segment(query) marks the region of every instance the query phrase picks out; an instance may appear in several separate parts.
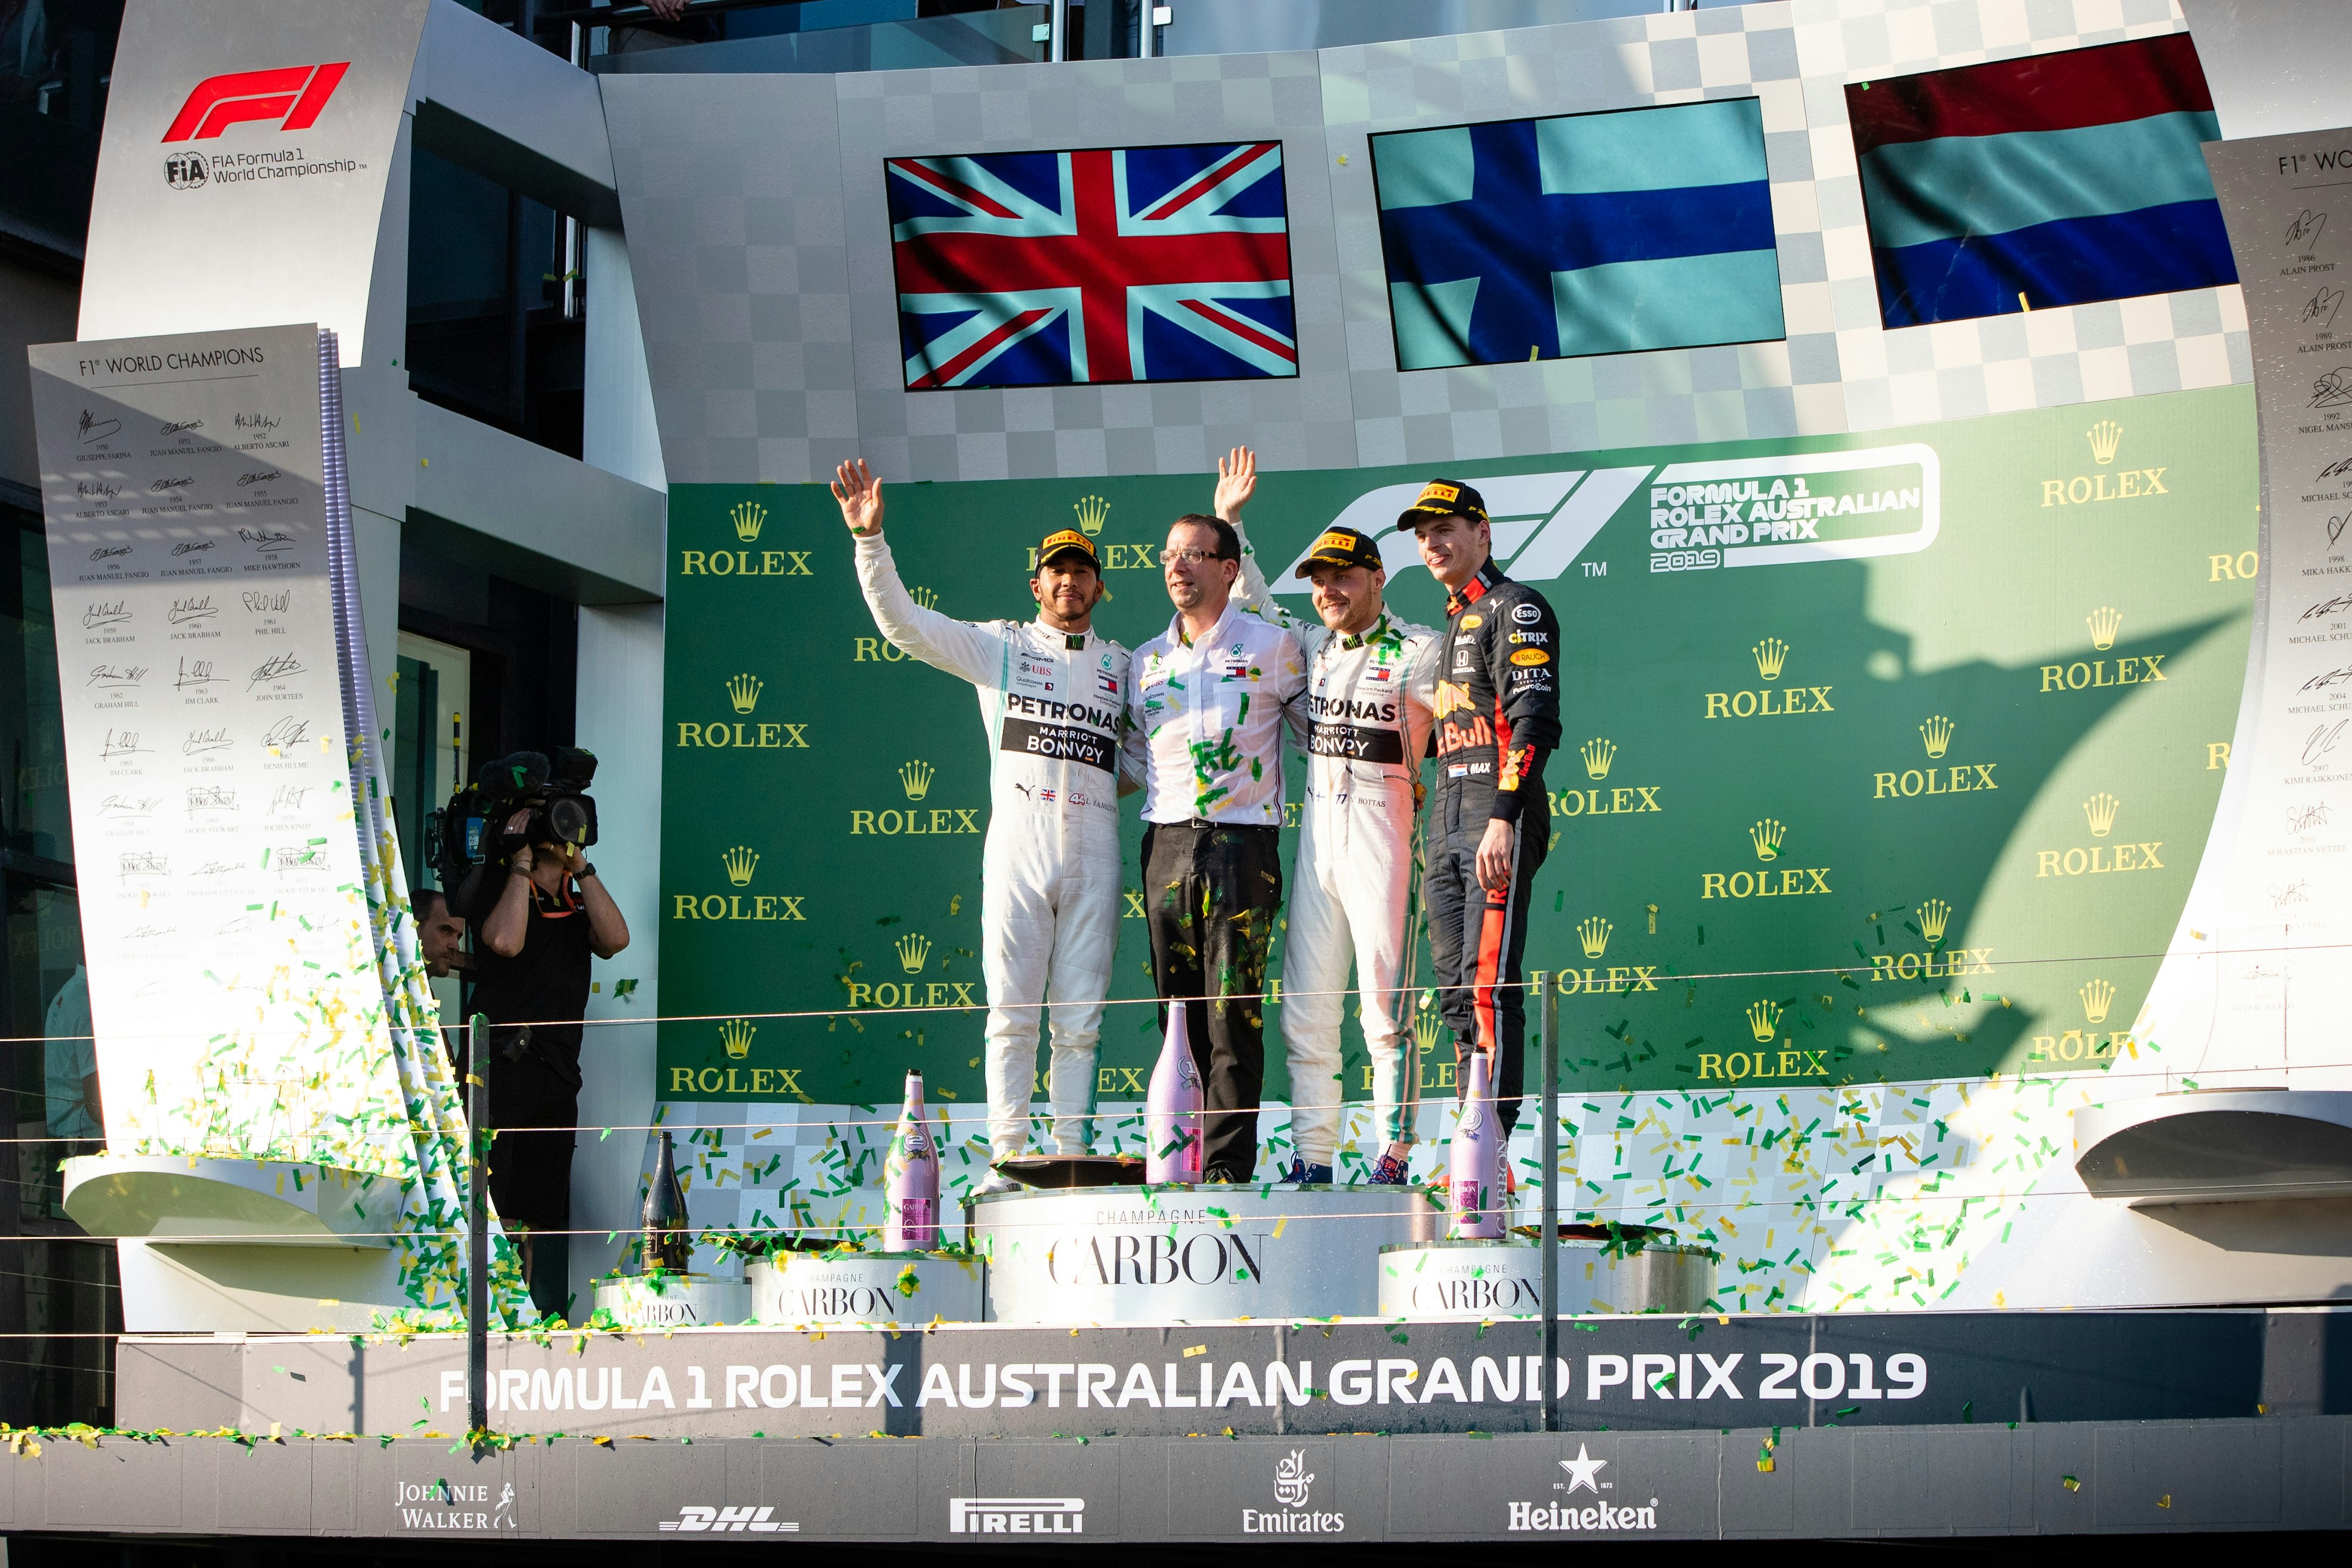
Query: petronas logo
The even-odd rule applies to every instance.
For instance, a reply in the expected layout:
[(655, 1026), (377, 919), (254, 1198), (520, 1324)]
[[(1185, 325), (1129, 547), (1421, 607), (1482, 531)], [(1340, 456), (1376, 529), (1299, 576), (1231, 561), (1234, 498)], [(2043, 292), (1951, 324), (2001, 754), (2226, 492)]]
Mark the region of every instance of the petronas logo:
[(2094, 1025), (2103, 1024), (2107, 1017), (2116, 989), (2104, 979), (2095, 978), (2080, 989), (2079, 994), (2083, 1002), (2087, 1021)]
[(1760, 677), (1767, 680), (1778, 679), (1782, 672), (1790, 651), (1790, 645), (1777, 637), (1768, 637), (1755, 646), (1752, 651)]
[(731, 509), (729, 514), (739, 540), (747, 542), (756, 542), (763, 527), (767, 513), (766, 509), (755, 502), (745, 501)]
[(1586, 742), (1580, 750), (1589, 778), (1597, 781), (1606, 779), (1617, 750), (1612, 742), (1603, 738), (1595, 738)]
[(903, 764), (898, 773), (906, 796), (911, 802), (919, 802), (924, 799), (935, 777), (935, 768), (926, 762), (916, 760)]
[(2094, 648), (2105, 652), (2112, 647), (2120, 627), (2122, 617), (2114, 608), (2102, 606), (2085, 619), (2091, 630)]
[(726, 1056), (730, 1059), (740, 1060), (747, 1057), (758, 1026), (748, 1019), (739, 1017), (723, 1021), (719, 1026), (719, 1039)]
[(2116, 456), (2125, 428), (2112, 420), (2102, 420), (2092, 426), (2086, 433), (2095, 460), (2100, 466), (2111, 465)]
[(1610, 921), (1595, 915), (1584, 921), (1577, 928), (1584, 955), (1590, 959), (1600, 959), (1604, 955), (1613, 927)]
[(1751, 826), (1750, 836), (1758, 858), (1768, 863), (1777, 859), (1786, 829), (1784, 825), (1776, 819), (1766, 818), (1759, 821)]
[(1955, 730), (1955, 722), (1946, 716), (1936, 715), (1918, 727), (1926, 750), (1928, 759), (1940, 759), (1945, 755)]
[(1777, 1036), (1777, 1026), (1781, 1016), (1781, 1007), (1768, 1000), (1759, 1000), (1746, 1010), (1753, 1038), (1759, 1044), (1770, 1044)]
[(726, 688), (734, 710), (741, 715), (753, 712), (763, 688), (763, 681), (749, 673), (740, 673), (726, 681)]
[(2102, 791), (2084, 803), (2090, 831), (2095, 837), (2106, 837), (2111, 831), (2120, 805), (2118, 798)]
[(1099, 535), (1106, 524), (1110, 503), (1100, 496), (1087, 496), (1073, 504), (1080, 529), (1088, 536)]
[(1921, 934), (1931, 945), (1943, 940), (1951, 914), (1950, 905), (1939, 899), (1930, 899), (1921, 905), (1919, 910)]
[(760, 858), (759, 854), (748, 847), (739, 845), (723, 851), (722, 863), (730, 884), (738, 888), (748, 886), (751, 880)]
[(899, 939), (895, 947), (903, 972), (910, 975), (919, 974), (923, 970), (931, 948), (929, 939), (918, 933), (910, 932)]

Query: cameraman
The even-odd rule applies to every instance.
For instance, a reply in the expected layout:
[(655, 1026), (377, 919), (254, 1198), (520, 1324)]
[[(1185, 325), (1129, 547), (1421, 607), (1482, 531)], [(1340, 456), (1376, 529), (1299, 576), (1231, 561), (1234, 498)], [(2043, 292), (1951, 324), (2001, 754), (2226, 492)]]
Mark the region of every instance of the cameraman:
[[(541, 840), (514, 849), (500, 897), (478, 928), (472, 1008), (500, 1026), (492, 1028), (488, 1074), (491, 1127), (536, 1130), (499, 1132), (490, 1150), (490, 1192), (501, 1222), (517, 1235), (534, 1300), (543, 1313), (568, 1315), (569, 1177), (582, 1078), (579, 1063), (592, 957), (611, 959), (630, 942), (625, 919), (578, 846)], [(534, 812), (527, 806), (508, 819), (509, 836), (528, 833)]]

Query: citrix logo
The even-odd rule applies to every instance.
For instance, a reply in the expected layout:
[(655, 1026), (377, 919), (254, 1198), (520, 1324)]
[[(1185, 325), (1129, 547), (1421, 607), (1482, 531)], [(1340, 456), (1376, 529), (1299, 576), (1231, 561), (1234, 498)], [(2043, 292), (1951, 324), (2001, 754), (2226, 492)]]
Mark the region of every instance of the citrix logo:
[(217, 138), (231, 125), (249, 121), (278, 121), (283, 132), (310, 129), (349, 68), (349, 61), (223, 74), (205, 79), (194, 87), (161, 140), (165, 142)]

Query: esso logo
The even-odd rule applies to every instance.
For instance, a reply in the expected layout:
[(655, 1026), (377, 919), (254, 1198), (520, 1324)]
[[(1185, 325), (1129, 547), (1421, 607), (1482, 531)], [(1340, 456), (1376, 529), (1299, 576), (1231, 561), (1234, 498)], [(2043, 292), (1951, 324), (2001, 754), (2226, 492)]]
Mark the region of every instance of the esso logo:
[(1512, 619), (1519, 625), (1533, 625), (1541, 618), (1541, 611), (1538, 606), (1530, 603), (1522, 602), (1512, 608)]

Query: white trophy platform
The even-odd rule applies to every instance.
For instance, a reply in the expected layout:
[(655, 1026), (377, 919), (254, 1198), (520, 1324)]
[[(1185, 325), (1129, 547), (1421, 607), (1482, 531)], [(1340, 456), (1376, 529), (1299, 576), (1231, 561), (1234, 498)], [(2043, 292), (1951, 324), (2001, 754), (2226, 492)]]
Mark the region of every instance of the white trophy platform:
[[(1444, 1240), (1383, 1247), (1379, 1261), (1379, 1314), (1383, 1317), (1460, 1321), (1541, 1316), (1540, 1249), (1535, 1240), (1514, 1237), (1497, 1240)], [(1703, 1249), (1653, 1244), (1633, 1252), (1592, 1238), (1562, 1238), (1558, 1244), (1559, 1307), (1562, 1315), (1701, 1311), (1713, 1289), (1715, 1258)]]
[(398, 1180), (313, 1164), (202, 1157), (100, 1154), (64, 1161), (63, 1207), (91, 1236), (118, 1237), (124, 1327), (130, 1332), (222, 1332), (359, 1329), (407, 1304), (391, 1240), (401, 1213), (402, 1189)]
[(746, 1268), (753, 1319), (763, 1325), (845, 1324), (917, 1326), (937, 1321), (967, 1322), (982, 1320), (982, 1268), (978, 1258), (924, 1253), (791, 1252), (753, 1259)]
[(751, 1292), (744, 1280), (705, 1275), (667, 1274), (660, 1276), (608, 1276), (594, 1282), (594, 1306), (623, 1325), (635, 1328), (672, 1328), (744, 1323), (751, 1316)]
[(1191, 1187), (1126, 1186), (1028, 1191), (982, 1196), (968, 1207), (973, 1247), (987, 1259), (987, 1321), (999, 1322), (1078, 1324), (1370, 1315), (1379, 1308), (1375, 1262), (1382, 1247), (1428, 1237), (1444, 1220), (1422, 1187), (1220, 1185)]

